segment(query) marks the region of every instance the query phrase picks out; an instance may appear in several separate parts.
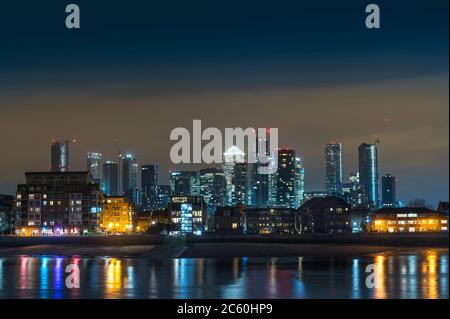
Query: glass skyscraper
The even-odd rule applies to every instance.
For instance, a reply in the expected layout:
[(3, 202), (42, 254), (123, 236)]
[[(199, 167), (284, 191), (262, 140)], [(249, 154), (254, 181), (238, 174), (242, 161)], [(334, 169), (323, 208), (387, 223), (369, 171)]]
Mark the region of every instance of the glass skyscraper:
[(296, 151), (289, 149), (280, 149), (278, 152), (278, 169), (276, 174), (276, 187), (277, 201), (276, 206), (283, 208), (297, 208), (295, 203), (296, 199), (295, 190), (295, 186), (297, 177), (296, 168)]
[(342, 195), (342, 143), (331, 143), (325, 145), (325, 165), (326, 189), (327, 193), (331, 196)]
[(69, 169), (69, 141), (65, 140), (66, 141), (59, 141), (53, 140), (51, 147), (51, 172), (67, 172)]
[(103, 172), (102, 189), (103, 193), (109, 196), (118, 196), (119, 194), (119, 175), (118, 164), (115, 163), (111, 161), (106, 161), (103, 165)]
[(136, 207), (140, 205), (140, 192), (138, 183), (139, 169), (137, 158), (131, 154), (127, 154), (122, 157), (122, 190), (123, 196), (125, 196), (129, 202), (133, 203)]
[(372, 144), (366, 144), (364, 143), (359, 146), (359, 173), (361, 189), (364, 194), (367, 201), (367, 207), (373, 208), (378, 207), (379, 203), (379, 183), (378, 160), (378, 154), (376, 145)]
[(199, 186), (198, 173), (195, 171), (174, 171), (170, 173), (170, 182), (171, 192), (172, 196), (194, 196), (199, 195)]
[(91, 174), (92, 178), (97, 182), (101, 184), (102, 176), (102, 154), (100, 153), (88, 152), (87, 155), (87, 169)]
[(141, 168), (141, 177), (142, 199), (142, 207), (144, 211), (152, 211), (158, 207), (157, 195), (158, 191), (159, 179), (159, 167), (156, 165), (143, 165)]
[(207, 205), (208, 214), (211, 215), (214, 213), (217, 207), (226, 206), (227, 192), (226, 194), (227, 186), (225, 176), (222, 170), (215, 168), (200, 169), (199, 181), (200, 187), (200, 193), (204, 198)]

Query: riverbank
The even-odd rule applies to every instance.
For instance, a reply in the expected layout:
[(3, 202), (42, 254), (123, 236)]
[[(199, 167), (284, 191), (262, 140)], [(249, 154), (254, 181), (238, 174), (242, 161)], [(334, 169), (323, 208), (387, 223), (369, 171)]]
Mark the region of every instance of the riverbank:
[(179, 258), (217, 258), (240, 257), (264, 257), (335, 256), (339, 257), (409, 251), (420, 248), (442, 249), (448, 253), (448, 233), (446, 234), (368, 234), (346, 235), (311, 235), (293, 236), (231, 235), (209, 234), (205, 236), (189, 236), (185, 238), (166, 237), (154, 235), (143, 235), (96, 237), (0, 237), (0, 257), (25, 255), (30, 256), (41, 256), (45, 255), (60, 256), (107, 257), (126, 258), (143, 258), (151, 260), (159, 260)]

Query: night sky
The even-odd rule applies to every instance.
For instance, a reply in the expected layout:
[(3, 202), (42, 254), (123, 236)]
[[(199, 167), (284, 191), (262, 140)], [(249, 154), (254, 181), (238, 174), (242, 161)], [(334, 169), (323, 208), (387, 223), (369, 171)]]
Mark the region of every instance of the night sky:
[[(98, 151), (114, 161), (117, 157), (113, 142), (117, 137), (123, 150), (134, 153), (142, 164), (156, 163), (161, 166), (162, 181), (167, 182), (167, 170), (185, 168), (171, 164), (169, 156), (171, 130), (176, 127), (192, 127), (192, 119), (201, 119), (204, 127), (279, 127), (280, 146), (294, 148), (304, 160), (306, 175), (306, 190), (324, 190), (324, 144), (331, 141), (342, 141), (344, 149), (344, 176), (357, 169), (357, 146), (363, 142), (372, 143), (375, 132), (381, 134), (380, 163), (381, 174), (390, 173), (398, 177), (398, 200), (406, 201), (416, 197), (424, 198), (434, 206), (441, 200), (448, 200), (449, 178), (448, 1), (254, 1), (136, 1), (10, 1), (0, 4), (0, 128), (1, 138), (0, 193), (13, 194), (25, 171), (48, 170), (50, 163), (50, 143), (52, 139), (77, 138), (77, 143), (71, 146), (71, 169), (84, 170), (86, 151)], [(381, 7), (381, 30), (365, 29), (365, 5), (375, 3)], [(65, 5), (77, 3), (81, 10), (81, 30), (65, 29)]]

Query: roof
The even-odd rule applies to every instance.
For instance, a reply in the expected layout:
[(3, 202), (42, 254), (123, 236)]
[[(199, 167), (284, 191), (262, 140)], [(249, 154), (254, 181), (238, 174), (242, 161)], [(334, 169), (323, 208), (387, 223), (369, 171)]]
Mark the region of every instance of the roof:
[(233, 145), (223, 154), (226, 156), (245, 156), (245, 153), (241, 150), (235, 145)]
[(302, 205), (300, 206), (299, 210), (306, 209), (315, 209), (320, 208), (318, 209), (329, 207), (340, 207), (338, 206), (346, 207), (350, 207), (350, 206), (346, 201), (339, 197), (331, 196), (327, 196), (325, 197), (314, 197), (310, 199)]
[(438, 213), (437, 211), (424, 207), (410, 207), (394, 208), (390, 208), (386, 207), (388, 208), (383, 208), (373, 211), (372, 214), (399, 214), (418, 213)]

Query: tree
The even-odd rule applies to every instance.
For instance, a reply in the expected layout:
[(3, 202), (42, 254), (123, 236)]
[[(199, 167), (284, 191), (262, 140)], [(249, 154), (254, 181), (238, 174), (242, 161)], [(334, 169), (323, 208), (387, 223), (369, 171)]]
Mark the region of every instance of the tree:
[(428, 204), (425, 199), (417, 198), (416, 198), (409, 201), (407, 206), (410, 207), (420, 207), (424, 208), (433, 209), (432, 205)]

